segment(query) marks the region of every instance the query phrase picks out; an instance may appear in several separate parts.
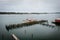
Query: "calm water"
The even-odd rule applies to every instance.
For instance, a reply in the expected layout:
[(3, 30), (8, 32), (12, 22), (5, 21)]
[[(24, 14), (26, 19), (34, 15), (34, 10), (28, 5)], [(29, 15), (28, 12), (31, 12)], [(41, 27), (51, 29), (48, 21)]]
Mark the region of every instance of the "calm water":
[[(11, 39), (11, 34), (15, 34), (19, 39), (24, 40), (33, 40), (37, 39), (35, 40), (42, 39), (40, 40), (45, 39), (59, 39), (60, 37), (60, 27), (58, 26), (53, 27), (41, 25), (39, 24), (33, 25), (28, 27), (18, 28), (7, 31), (5, 27), (5, 25), (14, 24), (22, 23), (23, 22), (27, 22), (23, 20), (29, 19), (42, 20), (48, 20), (49, 24), (52, 24), (51, 22), (55, 20), (56, 18), (60, 18), (60, 14), (24, 14), (22, 15), (18, 14), (20, 15), (16, 14), (17, 15), (13, 14), (9, 15), (5, 14), (7, 15), (0, 15), (0, 40), (11, 40), (12, 38)], [(54, 25), (55, 24), (53, 24), (53, 25)]]

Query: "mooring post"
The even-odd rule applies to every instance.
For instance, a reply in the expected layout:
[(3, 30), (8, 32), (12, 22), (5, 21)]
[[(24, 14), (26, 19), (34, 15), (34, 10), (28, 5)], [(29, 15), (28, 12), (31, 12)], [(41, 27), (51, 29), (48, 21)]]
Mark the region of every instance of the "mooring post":
[(26, 30), (24, 30), (25, 32), (25, 36), (26, 34)]
[(47, 19), (47, 24), (49, 24), (48, 20)]
[(32, 40), (33, 38), (33, 33), (32, 35)]

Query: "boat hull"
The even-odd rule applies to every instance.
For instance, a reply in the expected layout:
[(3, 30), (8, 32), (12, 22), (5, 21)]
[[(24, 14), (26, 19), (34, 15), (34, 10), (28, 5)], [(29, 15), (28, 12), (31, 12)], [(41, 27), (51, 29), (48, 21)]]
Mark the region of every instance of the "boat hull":
[(60, 22), (51, 22), (55, 24), (55, 25), (59, 25), (60, 27)]
[(60, 23), (60, 20), (56, 20), (54, 21)]

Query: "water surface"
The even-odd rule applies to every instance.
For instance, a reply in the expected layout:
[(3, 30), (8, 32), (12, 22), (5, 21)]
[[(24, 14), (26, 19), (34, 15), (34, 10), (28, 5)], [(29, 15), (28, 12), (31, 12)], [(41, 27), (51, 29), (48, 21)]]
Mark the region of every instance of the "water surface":
[[(18, 28), (7, 31), (5, 27), (5, 25), (14, 24), (16, 24), (25, 22), (27, 22), (23, 20), (29, 19), (42, 20), (48, 20), (49, 24), (52, 24), (51, 22), (55, 20), (56, 18), (60, 18), (60, 14), (27, 14), (23, 15), (25, 14), (22, 15), (18, 14), (20, 15), (16, 14), (12, 14), (10, 15), (6, 14), (4, 15), (0, 15), (0, 30), (1, 34), (0, 32), (1, 37), (0, 35), (1, 40), (7, 39), (5, 40), (11, 40), (11, 34), (15, 34), (19, 39), (24, 40), (30, 40), (28, 39), (32, 40), (35, 39), (33, 40), (37, 39), (35, 40), (40, 39), (56, 39), (60, 38), (59, 34), (60, 36), (60, 27), (58, 26), (53, 27), (41, 25), (42, 24), (38, 24), (26, 27), (28, 26), (25, 27), (19, 28)], [(53, 25), (54, 25), (55, 24), (53, 24)]]

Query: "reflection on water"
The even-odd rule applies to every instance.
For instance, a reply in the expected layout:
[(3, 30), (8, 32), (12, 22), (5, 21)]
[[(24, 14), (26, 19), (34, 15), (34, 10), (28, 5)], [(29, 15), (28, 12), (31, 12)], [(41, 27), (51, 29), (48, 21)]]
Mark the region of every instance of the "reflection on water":
[[(55, 26), (54, 28), (48, 27), (41, 25), (37, 25), (39, 24), (33, 26), (20, 28), (17, 29), (13, 29), (8, 32), (13, 33), (19, 37), (17, 38), (24, 39), (26, 38), (27, 39), (35, 38), (33, 39), (37, 38), (40, 39), (49, 38), (55, 36), (56, 31), (57, 33), (57, 28)], [(37, 27), (37, 28), (36, 29), (36, 27)]]
[[(60, 15), (60, 14), (38, 14), (40, 15), (30, 14), (20, 15), (16, 14), (18, 15), (0, 15), (0, 20), (1, 18), (0, 23), (0, 28), (3, 28), (2, 29), (2, 31), (1, 31), (3, 35), (4, 33), (5, 37), (3, 38), (7, 40), (10, 39), (10, 36), (12, 33), (16, 35), (19, 39), (26, 40), (31, 39), (29, 40), (33, 40), (37, 39), (35, 40), (42, 39), (49, 39), (53, 38), (51, 39), (60, 38), (60, 26), (58, 26), (52, 27), (38, 24), (27, 27), (19, 28), (13, 29), (8, 32), (5, 27), (5, 25), (14, 24), (27, 22), (23, 20), (27, 19), (31, 19), (42, 20), (48, 20), (48, 21), (51, 26), (52, 23), (51, 22), (57, 18), (60, 17), (60, 16), (56, 16), (59, 15)], [(53, 25), (54, 25), (54, 24), (53, 23)], [(0, 29), (0, 30), (1, 30), (1, 29)]]

